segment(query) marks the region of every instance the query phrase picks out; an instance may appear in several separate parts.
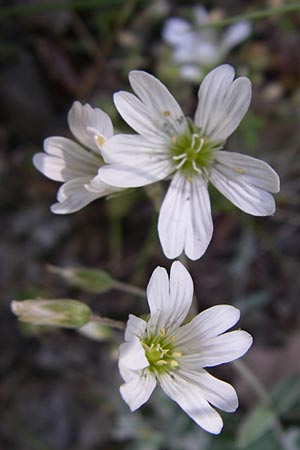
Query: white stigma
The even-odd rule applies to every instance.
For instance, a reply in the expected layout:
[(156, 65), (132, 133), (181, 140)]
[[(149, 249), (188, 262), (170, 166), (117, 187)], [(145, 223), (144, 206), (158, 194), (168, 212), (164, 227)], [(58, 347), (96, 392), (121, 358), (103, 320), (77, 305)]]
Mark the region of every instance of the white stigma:
[(199, 153), (201, 150), (204, 144), (204, 138), (201, 138), (199, 144), (198, 149), (197, 147), (196, 153)]
[(195, 171), (200, 174), (202, 174), (202, 170), (198, 168), (194, 160), (192, 160), (192, 166)]
[(186, 157), (186, 153), (182, 153), (181, 155), (173, 156), (173, 160), (177, 160), (175, 161), (182, 159)]
[(181, 160), (179, 164), (175, 167), (176, 170), (180, 169), (185, 163), (187, 160), (187, 156), (185, 155), (184, 159)]

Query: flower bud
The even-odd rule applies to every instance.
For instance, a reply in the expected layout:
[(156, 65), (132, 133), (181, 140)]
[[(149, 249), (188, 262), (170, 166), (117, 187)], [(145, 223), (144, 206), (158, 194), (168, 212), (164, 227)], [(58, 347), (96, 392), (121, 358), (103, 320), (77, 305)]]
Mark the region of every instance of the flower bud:
[(60, 275), (63, 279), (67, 281), (70, 285), (83, 290), (87, 292), (94, 293), (102, 293), (107, 292), (111, 290), (113, 286), (113, 280), (110, 275), (106, 272), (101, 270), (81, 267), (75, 267), (61, 268), (53, 266), (49, 266), (50, 272)]
[(78, 328), (78, 332), (86, 337), (99, 342), (106, 341), (110, 339), (111, 339), (113, 333), (111, 328), (109, 326), (93, 321), (91, 321), (85, 325), (79, 329)]
[(90, 309), (87, 305), (76, 300), (66, 299), (61, 299), (47, 300), (44, 299), (40, 300), (13, 301), (11, 307), (13, 312), (21, 322), (28, 322), (35, 325), (41, 325), (61, 327), (72, 328), (76, 328), (81, 327), (88, 323), (92, 314)]

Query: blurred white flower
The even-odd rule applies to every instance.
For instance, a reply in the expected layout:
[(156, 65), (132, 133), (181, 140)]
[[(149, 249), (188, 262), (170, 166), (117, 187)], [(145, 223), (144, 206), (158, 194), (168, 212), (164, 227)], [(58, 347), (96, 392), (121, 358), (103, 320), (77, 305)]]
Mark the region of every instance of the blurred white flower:
[(36, 168), (42, 173), (49, 178), (56, 181), (65, 182), (58, 191), (57, 198), (58, 202), (51, 206), (51, 212), (59, 214), (66, 214), (76, 212), (94, 200), (119, 190), (98, 181), (96, 186), (94, 186), (93, 178), (97, 175), (99, 167), (104, 164), (101, 153), (104, 144), (113, 134), (113, 126), (111, 120), (107, 114), (98, 108), (92, 108), (89, 104), (82, 105), (79, 101), (75, 101), (68, 114), (68, 121), (71, 132), (79, 142), (79, 144), (70, 139), (63, 137), (52, 137), (45, 139), (44, 144), (45, 153), (38, 153), (34, 155), (33, 162)]
[(275, 202), (271, 193), (279, 192), (279, 178), (275, 171), (265, 162), (239, 153), (232, 153), (222, 150), (226, 140), (238, 126), (248, 109), (251, 98), (251, 84), (249, 79), (241, 77), (234, 80), (234, 69), (228, 65), (222, 65), (210, 72), (205, 78), (199, 90), (199, 101), (194, 121), (186, 118), (177, 102), (164, 85), (152, 75), (141, 71), (132, 71), (129, 76), (130, 82), (137, 96), (127, 92), (120, 92), (115, 95), (114, 100), (117, 108), (124, 119), (139, 135), (118, 134), (111, 138), (103, 151), (103, 157), (108, 164), (100, 168), (97, 178), (103, 182), (120, 188), (144, 186), (165, 179), (173, 178), (159, 213), (158, 231), (163, 251), (168, 258), (176, 258), (184, 251), (189, 258), (195, 260), (203, 255), (212, 237), (213, 227), (208, 189), (209, 181), (235, 205), (245, 212), (257, 216), (264, 216), (273, 214), (275, 210)]
[(220, 305), (212, 307), (202, 312), (185, 325), (181, 326), (191, 306), (193, 294), (193, 282), (188, 272), (180, 262), (176, 261), (171, 266), (170, 281), (167, 272), (163, 267), (157, 267), (152, 275), (147, 288), (147, 296), (151, 315), (147, 321), (130, 314), (125, 333), (125, 343), (120, 346), (119, 367), (124, 383), (120, 388), (121, 395), (132, 411), (136, 410), (147, 401), (158, 383), (166, 394), (180, 406), (196, 423), (207, 431), (216, 434), (220, 433), (223, 425), (222, 419), (212, 406), (228, 412), (234, 412), (238, 406), (237, 394), (231, 385), (214, 377), (204, 369), (232, 361), (244, 355), (252, 344), (252, 338), (247, 332), (239, 330), (223, 333), (236, 324), (240, 316), (239, 309), (229, 305)]
[(203, 6), (196, 6), (193, 10), (193, 15), (196, 24), (192, 24), (186, 20), (179, 18), (171, 18), (166, 21), (162, 31), (162, 35), (165, 42), (173, 48), (172, 58), (174, 62), (180, 66), (180, 71), (183, 78), (193, 81), (199, 81), (203, 76), (205, 70), (214, 66), (222, 62), (231, 50), (231, 49), (247, 39), (251, 32), (251, 24), (247, 21), (241, 21), (234, 24), (227, 28), (223, 33), (218, 29), (212, 27), (200, 29), (201, 25), (208, 24), (211, 20), (211, 15), (209, 15)]

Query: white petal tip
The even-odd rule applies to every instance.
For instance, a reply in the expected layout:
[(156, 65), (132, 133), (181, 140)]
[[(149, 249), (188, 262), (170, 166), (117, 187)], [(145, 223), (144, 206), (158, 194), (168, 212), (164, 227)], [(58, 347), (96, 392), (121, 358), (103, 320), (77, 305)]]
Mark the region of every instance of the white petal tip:
[(56, 203), (52, 205), (51, 204), (50, 210), (53, 214), (57, 214), (62, 215), (74, 213), (75, 211), (68, 210), (67, 208), (63, 207), (61, 203)]
[(207, 429), (206, 431), (210, 432), (211, 434), (218, 435), (220, 434), (223, 428), (223, 420), (222, 423), (220, 425), (216, 425), (216, 426), (209, 430)]
[(43, 153), (37, 153), (33, 155), (32, 161), (34, 166), (38, 171), (42, 172), (42, 166), (41, 162), (44, 155)]
[(237, 359), (245, 355), (253, 344), (253, 337), (247, 332), (243, 330), (237, 330), (239, 331), (235, 331), (235, 333), (240, 333), (240, 338), (241, 342), (240, 349), (240, 353), (238, 357), (235, 359)]
[(120, 386), (119, 391), (121, 396), (124, 401), (128, 406), (131, 412), (137, 411), (136, 410), (140, 407), (132, 402), (128, 397), (128, 395), (126, 383), (124, 383), (124, 384)]

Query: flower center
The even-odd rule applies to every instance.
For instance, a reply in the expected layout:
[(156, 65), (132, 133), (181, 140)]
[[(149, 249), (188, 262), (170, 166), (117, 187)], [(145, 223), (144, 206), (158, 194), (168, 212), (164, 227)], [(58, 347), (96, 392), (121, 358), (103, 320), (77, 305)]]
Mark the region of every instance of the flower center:
[(192, 121), (189, 121), (188, 130), (184, 133), (180, 135), (174, 135), (172, 138), (172, 143), (169, 149), (171, 158), (172, 158), (176, 170), (179, 170), (186, 175), (191, 176), (195, 173), (201, 174), (205, 174), (206, 170), (210, 167), (213, 161), (213, 154), (216, 146), (210, 142), (208, 140), (193, 123)]
[(178, 363), (177, 359), (183, 354), (180, 352), (175, 352), (173, 348), (173, 344), (174, 336), (166, 336), (166, 332), (164, 328), (161, 328), (159, 336), (148, 336), (141, 341), (143, 347), (145, 351), (145, 355), (149, 363), (148, 369), (153, 372), (157, 374), (161, 374), (166, 372), (177, 367)]

